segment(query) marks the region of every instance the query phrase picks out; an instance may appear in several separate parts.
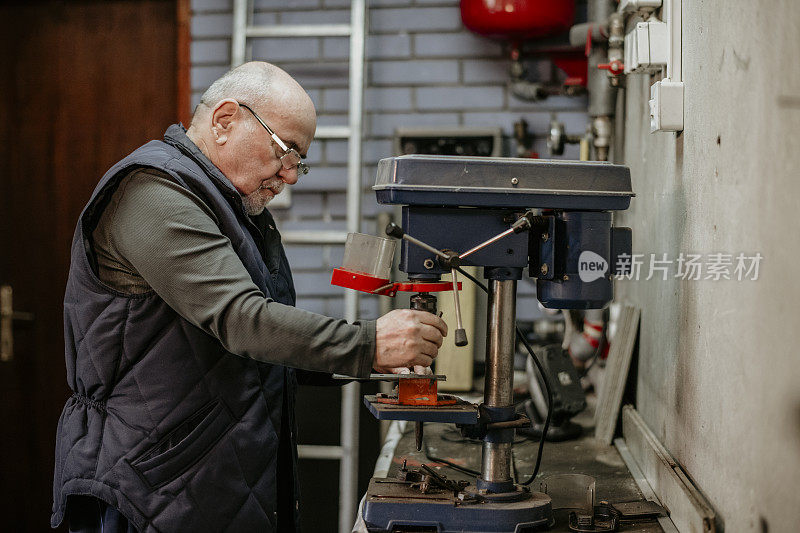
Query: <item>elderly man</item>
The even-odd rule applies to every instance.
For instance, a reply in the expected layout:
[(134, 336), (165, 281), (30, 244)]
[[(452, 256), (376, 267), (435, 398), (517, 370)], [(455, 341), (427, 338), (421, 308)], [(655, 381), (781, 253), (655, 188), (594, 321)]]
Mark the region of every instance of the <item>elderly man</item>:
[(204, 94), (187, 132), (179, 125), (170, 126), (162, 141), (150, 141), (111, 168), (101, 180), (77, 223), (65, 299), (66, 365), (71, 394), (58, 425), (52, 526), (58, 526), (66, 515), (73, 531), (292, 531), (296, 530), (297, 493), (294, 403), (296, 384), (320, 372), (366, 377), (372, 369), (384, 372), (431, 364), (446, 333), (446, 324), (430, 313), (396, 310), (374, 321), (346, 322), (297, 309), (291, 273), (267, 203), (308, 170), (302, 162), (317, 127), (312, 100), (288, 74), (271, 64), (250, 62), (221, 77)]

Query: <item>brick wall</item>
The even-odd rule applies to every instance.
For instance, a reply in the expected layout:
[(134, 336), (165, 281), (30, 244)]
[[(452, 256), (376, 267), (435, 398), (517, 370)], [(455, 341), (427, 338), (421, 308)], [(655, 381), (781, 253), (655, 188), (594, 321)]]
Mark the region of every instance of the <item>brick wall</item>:
[[(392, 154), (392, 135), (397, 127), (501, 127), (505, 137), (505, 155), (513, 154), (513, 124), (523, 116), (537, 135), (534, 150), (547, 157), (544, 135), (552, 112), (565, 123), (567, 134), (582, 134), (587, 120), (585, 98), (552, 97), (535, 105), (515, 99), (506, 88), (508, 63), (499, 44), (473, 35), (461, 25), (457, 0), (368, 0), (368, 23), (363, 164), (363, 232), (375, 233), (375, 215), (382, 207), (377, 205), (369, 188), (374, 180), (376, 161)], [(252, 39), (252, 57), (276, 63), (295, 77), (307, 89), (317, 107), (320, 125), (346, 125), (349, 40), (345, 38)], [(282, 229), (345, 229), (346, 140), (315, 141), (307, 156), (313, 171), (292, 188), (292, 207), (272, 210)], [(192, 81), (193, 103), (197, 102), (205, 88), (230, 67), (231, 0), (192, 0)], [(330, 286), (330, 269), (340, 265), (343, 251), (341, 246), (286, 246), (295, 276), (299, 307), (333, 316), (343, 316), (342, 289)], [(256, 24), (341, 23), (349, 21), (349, 0), (254, 0)], [(518, 316), (523, 319), (538, 316), (533, 283), (526, 279), (520, 283)], [(377, 317), (378, 305), (376, 297), (361, 297), (361, 314), (365, 317)], [(577, 147), (568, 144), (564, 158), (578, 159)], [(549, 67), (540, 63), (534, 66), (545, 73)]]

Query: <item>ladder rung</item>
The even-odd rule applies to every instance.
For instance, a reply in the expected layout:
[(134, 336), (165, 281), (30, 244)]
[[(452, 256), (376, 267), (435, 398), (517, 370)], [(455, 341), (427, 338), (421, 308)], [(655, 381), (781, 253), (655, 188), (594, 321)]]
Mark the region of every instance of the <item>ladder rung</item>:
[(297, 445), (298, 458), (321, 459), (341, 459), (343, 455), (343, 448), (339, 446), (311, 445)]
[(347, 236), (347, 231), (305, 230), (295, 230), (293, 231), (286, 231), (281, 233), (281, 239), (284, 244), (314, 244), (318, 245), (331, 244), (345, 244)]
[(246, 36), (252, 38), (275, 37), (334, 37), (339, 36), (346, 37), (351, 35), (352, 30), (350, 24), (314, 24), (312, 25), (280, 25), (248, 26), (246, 30)]
[(319, 126), (316, 131), (315, 136), (316, 139), (325, 139), (348, 138), (351, 133), (351, 128), (348, 126)]

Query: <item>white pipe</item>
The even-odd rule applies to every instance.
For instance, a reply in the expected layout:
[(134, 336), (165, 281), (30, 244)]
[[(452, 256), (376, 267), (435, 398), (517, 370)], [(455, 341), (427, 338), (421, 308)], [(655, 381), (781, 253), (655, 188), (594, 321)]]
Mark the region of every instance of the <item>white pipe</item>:
[(670, 32), (670, 43), (668, 56), (666, 77), (671, 81), (676, 82), (682, 81), (682, 60), (681, 56), (682, 36), (682, 0), (664, 0), (665, 21)]

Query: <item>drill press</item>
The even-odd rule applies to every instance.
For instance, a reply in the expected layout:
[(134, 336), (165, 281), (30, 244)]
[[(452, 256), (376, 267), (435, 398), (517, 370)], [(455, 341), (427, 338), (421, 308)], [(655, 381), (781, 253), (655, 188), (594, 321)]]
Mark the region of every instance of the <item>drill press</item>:
[[(514, 429), (530, 423), (524, 416), (515, 412), (512, 395), (517, 283), (526, 267), (537, 282), (537, 297), (545, 307), (561, 309), (603, 308), (613, 297), (612, 279), (631, 252), (631, 229), (612, 227), (611, 211), (628, 209), (632, 195), (629, 169), (609, 163), (498, 158), (430, 156), (411, 155), (381, 160), (374, 189), (379, 203), (402, 205), (402, 227), (390, 225), (387, 234), (402, 239), (400, 268), (425, 300), (428, 293), (446, 288), (440, 282), (441, 274), (451, 273), (457, 313), (456, 343), (465, 344), (458, 303), (457, 271), (462, 266), (482, 266), (489, 286), (485, 383), (483, 404), (427, 398), (428, 403), (389, 402), (377, 395), (363, 398), (367, 407), (377, 419), (422, 422), (456, 423), (465, 434), (483, 439), (481, 476), (471, 485), (455, 484), (428, 472), (423, 483), (405, 470), (400, 479), (371, 479), (362, 514), (370, 531), (391, 531), (395, 528), (430, 528), (439, 532), (513, 532), (550, 526), (552, 519), (550, 498), (513, 481), (511, 465)], [(432, 384), (442, 377), (426, 376)]]

